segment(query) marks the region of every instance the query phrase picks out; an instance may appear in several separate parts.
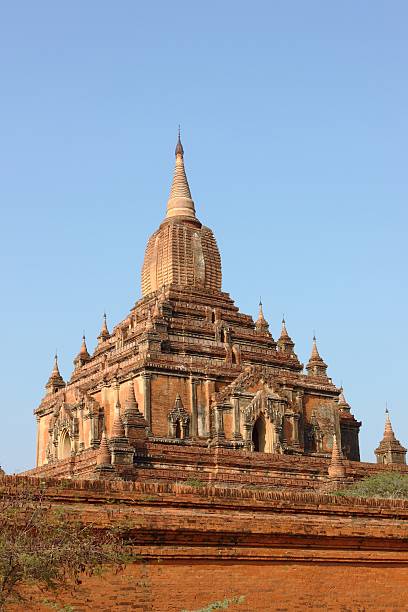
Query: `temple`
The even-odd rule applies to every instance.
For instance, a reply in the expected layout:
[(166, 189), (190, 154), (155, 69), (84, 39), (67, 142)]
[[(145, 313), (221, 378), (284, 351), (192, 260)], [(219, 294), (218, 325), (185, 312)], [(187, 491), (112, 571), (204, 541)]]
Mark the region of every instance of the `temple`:
[[(221, 258), (213, 231), (198, 220), (185, 170), (183, 147), (179, 137), (175, 152), (175, 170), (163, 222), (148, 240), (141, 275), (141, 296), (124, 320), (109, 331), (105, 314), (95, 350), (90, 354), (84, 337), (69, 381), (65, 382), (60, 373), (56, 355), (52, 372), (46, 386), (46, 394), (35, 412), (38, 426), (37, 447), (37, 473), (64, 476), (92, 474), (109, 478), (114, 474), (139, 479), (142, 467), (159, 472), (170, 464), (184, 465), (213, 460), (214, 453), (222, 453), (233, 462), (243, 457), (247, 463), (260, 457), (268, 465), (268, 457), (293, 456), (292, 466), (299, 465), (296, 460), (312, 458), (316, 465), (328, 465), (333, 453), (338, 463), (359, 461), (359, 422), (352, 414), (343, 392), (330, 378), (314, 337), (306, 368), (299, 360), (284, 319), (278, 340), (273, 339), (260, 302), (258, 318), (242, 313), (222, 286)], [(377, 456), (392, 458), (402, 451), (387, 451), (382, 446)], [(331, 469), (343, 474), (342, 468)]]

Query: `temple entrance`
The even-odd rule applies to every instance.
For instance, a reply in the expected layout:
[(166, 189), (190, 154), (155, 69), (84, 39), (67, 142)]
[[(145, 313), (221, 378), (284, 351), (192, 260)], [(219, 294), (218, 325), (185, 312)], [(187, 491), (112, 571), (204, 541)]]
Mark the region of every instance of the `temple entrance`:
[(256, 421), (253, 427), (252, 434), (252, 441), (254, 445), (254, 451), (259, 452), (266, 452), (265, 446), (266, 440), (266, 427), (265, 420), (263, 414), (261, 414)]
[(176, 421), (175, 430), (175, 438), (181, 439), (182, 437), (181, 427), (180, 422), (179, 420)]
[(68, 432), (64, 432), (61, 436), (59, 446), (59, 457), (60, 459), (69, 457), (71, 454), (71, 440), (70, 436)]

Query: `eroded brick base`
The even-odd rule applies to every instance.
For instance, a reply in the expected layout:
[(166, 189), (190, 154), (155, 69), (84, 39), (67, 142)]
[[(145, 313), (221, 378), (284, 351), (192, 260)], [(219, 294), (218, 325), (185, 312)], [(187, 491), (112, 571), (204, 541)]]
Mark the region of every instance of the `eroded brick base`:
[(119, 609), (140, 612), (176, 612), (205, 610), (210, 604), (243, 597), (242, 603), (231, 603), (226, 609), (230, 612), (299, 611), (303, 610), (378, 611), (406, 611), (408, 607), (408, 502), (400, 500), (358, 500), (319, 494), (187, 486), (178, 484), (39, 480), (17, 477), (3, 477), (0, 486), (7, 495), (14, 495), (20, 488), (30, 486), (35, 492), (40, 485), (46, 500), (66, 513), (67, 519), (80, 520), (96, 529), (121, 528), (129, 551), (135, 560), (119, 573), (107, 567), (102, 576), (85, 577), (79, 590), (73, 593), (65, 593), (53, 607), (55, 600), (51, 594), (30, 591), (33, 598), (30, 609), (47, 611), (69, 605), (76, 611), (108, 612)]
[[(119, 610), (138, 612), (172, 612), (197, 611), (217, 601), (243, 597), (243, 603), (230, 603), (227, 610), (233, 612), (262, 612), (271, 611), (290, 612), (308, 610), (324, 610), (350, 612), (367, 611), (407, 611), (408, 567), (388, 566), (371, 567), (367, 565), (306, 563), (283, 563), (171, 562), (148, 561), (135, 563), (119, 574), (108, 572), (102, 577), (88, 578), (77, 593), (67, 595), (59, 601), (59, 605), (70, 604), (78, 611), (90, 610), (104, 612)], [(52, 596), (42, 594), (37, 597), (36, 609), (50, 611), (50, 605), (40, 605), (46, 599), (53, 600)]]

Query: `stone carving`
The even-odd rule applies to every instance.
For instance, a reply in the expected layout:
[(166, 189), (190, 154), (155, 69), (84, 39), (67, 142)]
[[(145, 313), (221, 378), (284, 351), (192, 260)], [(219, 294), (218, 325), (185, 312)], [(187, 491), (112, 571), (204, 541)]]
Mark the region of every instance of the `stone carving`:
[(190, 416), (184, 408), (182, 401), (179, 395), (177, 395), (173, 409), (169, 412), (168, 416), (169, 426), (169, 436), (173, 438), (185, 439), (189, 437)]
[[(262, 389), (258, 391), (254, 397), (246, 406), (241, 409), (244, 432), (244, 440), (247, 448), (264, 452), (275, 453), (279, 453), (283, 452), (281, 441), (284, 413), (284, 403), (280, 397), (269, 390)], [(258, 448), (254, 448), (253, 432), (257, 422), (260, 418), (264, 420), (264, 425), (262, 422), (262, 431), (264, 428), (263, 439)]]
[(323, 452), (323, 446), (331, 452), (333, 443), (333, 435), (340, 439), (340, 430), (338, 410), (334, 404), (332, 405), (323, 405), (319, 406), (313, 410), (311, 418), (312, 429), (315, 441), (316, 452)]

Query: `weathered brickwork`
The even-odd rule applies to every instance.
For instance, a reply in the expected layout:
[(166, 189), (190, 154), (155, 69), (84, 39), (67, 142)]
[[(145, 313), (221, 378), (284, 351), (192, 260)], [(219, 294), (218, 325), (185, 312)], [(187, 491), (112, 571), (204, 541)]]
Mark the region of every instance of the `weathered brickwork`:
[(103, 430), (117, 471), (122, 460), (128, 467), (132, 462), (131, 452), (122, 445), (134, 447), (138, 474), (143, 466), (137, 458), (143, 445), (142, 420), (144, 425), (145, 456), (152, 444), (180, 445), (232, 450), (237, 453), (258, 452), (284, 456), (330, 458), (334, 435), (345, 459), (359, 460), (358, 432), (361, 424), (353, 416), (342, 392), (327, 375), (327, 366), (321, 357), (314, 339), (310, 358), (305, 369), (298, 359), (284, 320), (279, 340), (274, 341), (260, 304), (258, 320), (241, 313), (228, 294), (222, 291), (221, 259), (213, 232), (198, 221), (184, 167), (184, 152), (180, 140), (177, 144), (175, 170), (165, 219), (148, 241), (142, 272), (142, 295), (125, 319), (110, 332), (105, 315), (95, 350), (90, 354), (84, 337), (68, 384), (62, 379), (56, 358), (43, 400), (35, 412), (38, 424), (37, 464), (45, 473), (62, 474), (61, 465), (69, 466), (66, 475), (81, 476), (89, 450), (98, 450)]
[[(40, 478), (50, 502), (97, 529), (126, 526), (126, 543), (136, 559), (118, 574), (108, 567), (103, 577), (85, 578), (80, 591), (62, 595), (58, 605), (70, 604), (77, 610), (193, 611), (226, 600), (230, 609), (251, 612), (274, 610), (406, 610), (408, 569), (407, 502), (348, 500), (331, 493), (366, 476), (390, 470), (408, 474), (404, 448), (395, 438), (388, 416), (383, 439), (376, 451), (378, 464), (360, 462), (358, 434), (361, 423), (355, 419), (341, 389), (330, 378), (314, 337), (310, 358), (305, 368), (300, 361), (283, 319), (280, 337), (274, 341), (260, 303), (258, 319), (242, 313), (222, 287), (221, 259), (213, 233), (198, 220), (184, 168), (184, 154), (180, 139), (176, 148), (176, 166), (165, 219), (148, 241), (142, 273), (142, 295), (124, 320), (109, 331), (105, 315), (94, 353), (90, 354), (84, 337), (69, 382), (64, 383), (56, 360), (46, 387), (46, 394), (35, 412), (38, 425), (37, 466), (19, 478), (0, 477), (0, 483), (12, 496), (15, 486), (37, 486)], [(33, 593), (36, 609), (43, 610), (44, 593)]]
[[(108, 569), (102, 577), (86, 578), (78, 593), (67, 593), (62, 600), (80, 610), (111, 610), (170, 611), (195, 610), (224, 599), (243, 598), (242, 603), (232, 605), (227, 609), (253, 611), (278, 610), (406, 610), (406, 581), (408, 577), (408, 502), (394, 500), (349, 500), (328, 495), (210, 487), (204, 488), (165, 483), (63, 481), (53, 479), (41, 483), (46, 496), (55, 506), (61, 506), (74, 520), (78, 518), (98, 529), (120, 527), (125, 530), (127, 544), (135, 555), (135, 561), (119, 574)], [(0, 486), (12, 494), (16, 486), (38, 486), (36, 479), (0, 478)]]
[[(60, 599), (60, 606), (67, 603), (79, 612), (93, 610), (108, 612), (119, 610), (138, 612), (195, 612), (217, 602), (242, 598), (242, 603), (229, 603), (228, 612), (296, 612), (326, 610), (333, 612), (406, 612), (406, 585), (408, 578), (408, 568), (397, 564), (338, 564), (310, 561), (279, 562), (267, 563), (260, 561), (249, 562), (189, 561), (155, 561), (136, 562), (118, 574), (110, 571), (99, 578), (86, 578), (78, 593), (70, 593)], [(39, 593), (35, 609), (44, 612), (49, 612), (51, 605), (40, 605), (44, 599), (52, 600), (52, 594)]]

